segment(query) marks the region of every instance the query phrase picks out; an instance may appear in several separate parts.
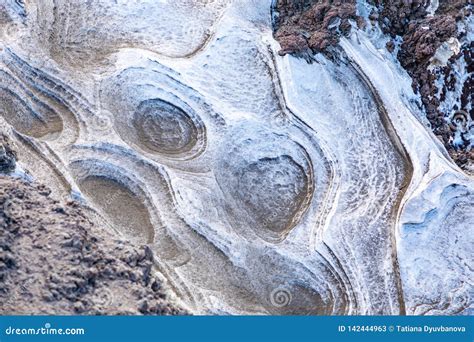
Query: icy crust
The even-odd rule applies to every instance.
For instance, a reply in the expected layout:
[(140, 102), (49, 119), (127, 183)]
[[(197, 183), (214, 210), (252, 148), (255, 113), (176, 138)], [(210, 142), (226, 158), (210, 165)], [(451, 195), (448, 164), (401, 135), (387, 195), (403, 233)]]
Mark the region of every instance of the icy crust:
[(439, 0), (431, 0), (429, 3), (428, 7), (426, 8), (426, 12), (427, 10), (429, 16), (433, 16), (436, 12), (439, 6)]
[(472, 259), (472, 229), (474, 221), (472, 213), (474, 183), (471, 177), (466, 176), (450, 159), (432, 136), (413, 116), (406, 106), (406, 94), (410, 94), (410, 88), (404, 73), (382, 53), (374, 48), (365, 33), (357, 32), (349, 39), (342, 40), (341, 44), (348, 56), (356, 62), (368, 76), (380, 95), (398, 135), (412, 162), (413, 172), (410, 185), (400, 207), (397, 228), (397, 253), (403, 287), (406, 310), (407, 314), (455, 314), (472, 312), (472, 273), (468, 262)]
[[(35, 1), (28, 5), (29, 13), (36, 14), (40, 28), (37, 38), (41, 40), (54, 59), (68, 65), (79, 68), (99, 62), (109, 54), (125, 47), (134, 47), (151, 50), (159, 54), (172, 57), (182, 57), (191, 55), (200, 49), (209, 38), (212, 32), (212, 27), (227, 6), (226, 0), (202, 1), (181, 0), (175, 1), (156, 1), (152, 0), (140, 1), (118, 1), (102, 0), (94, 2), (93, 6), (87, 2), (74, 2), (58, 0)], [(180, 17), (186, 20), (175, 20)]]
[(357, 3), (358, 14), (365, 18), (367, 28), (373, 31), (374, 27), (380, 27), (390, 40), (386, 41), (386, 49), (393, 53), (411, 76), (413, 89), (420, 94), (426, 117), (434, 133), (444, 144), (454, 161), (467, 172), (472, 172), (473, 164), (472, 135), (472, 121), (470, 88), (473, 82), (471, 66), (472, 62), (472, 5), (463, 0), (443, 1), (417, 1), (413, 2), (393, 1), (386, 3), (382, 1), (361, 1)]
[[(30, 2), (33, 13), (22, 41), (12, 34), (0, 53), (1, 95), (8, 105), (1, 118), (14, 128), (21, 167), (30, 171), (37, 179), (52, 186), (56, 196), (77, 198), (112, 235), (136, 244), (146, 243), (154, 252), (156, 266), (193, 313), (240, 314), (393, 314), (412, 313), (424, 288), (413, 289), (406, 272), (417, 262), (407, 260), (405, 242), (413, 236), (401, 237), (406, 225), (424, 221), (412, 217), (419, 207), (415, 199), (424, 194), (426, 184), (442, 173), (449, 174), (461, 185), (470, 189), (470, 181), (450, 160), (442, 146), (420, 122), (410, 78), (393, 62), (393, 57), (372, 44), (363, 32), (340, 42), (345, 54), (329, 59), (319, 54), (311, 65), (302, 59), (278, 55), (280, 47), (272, 37), (270, 1), (214, 1), (144, 2), (116, 3), (104, 0), (89, 6), (58, 1)], [(179, 32), (191, 13), (210, 34), (199, 46)], [(87, 32), (75, 14), (69, 36), (67, 18), (78, 11), (88, 18), (99, 12), (104, 23)], [(163, 25), (149, 25), (150, 13), (160, 12)], [(450, 219), (448, 206), (438, 209), (436, 220)], [(167, 9), (184, 6), (172, 14), (181, 20), (166, 21)], [(449, 274), (454, 283), (463, 280), (464, 275)], [(136, 25), (146, 25), (142, 36), (137, 37)], [(34, 12), (48, 18), (36, 25)], [(71, 37), (82, 38), (68, 50)], [(457, 194), (448, 192), (444, 201)]]
[[(472, 151), (474, 147), (474, 124), (472, 115), (469, 114), (473, 111), (472, 96), (469, 91), (473, 81), (472, 60), (473, 55), (472, 51), (472, 47), (474, 35), (474, 18), (471, 14), (465, 21), (458, 24), (458, 35), (463, 36), (459, 43), (456, 38), (455, 47), (462, 52), (457, 51), (454, 57), (444, 62), (444, 66), (449, 65), (448, 72), (443, 72), (443, 69), (437, 68), (437, 78), (435, 84), (438, 90), (436, 96), (440, 101), (440, 110), (444, 113), (448, 113), (445, 119), (455, 130), (454, 136), (450, 142), (456, 149), (464, 148), (468, 151)], [(474, 169), (473, 160), (468, 162), (467, 169), (471, 173)], [(439, 50), (443, 50), (446, 46), (442, 46)], [(450, 46), (446, 43), (442, 45)], [(453, 108), (457, 110), (452, 111)]]
[[(107, 63), (114, 62), (105, 66), (81, 55), (90, 52), (79, 43), (73, 59), (83, 63), (76, 68), (74, 64), (51, 51), (54, 62), (58, 67), (53, 74), (37, 69), (28, 58), (28, 53), (15, 46), (20, 52), (5, 49), (2, 54), (2, 69), (11, 81), (5, 85), (16, 93), (25, 92), (26, 105), (19, 118), (6, 116), (12, 126), (21, 131), (20, 153), (26, 166), (41, 179), (54, 185), (60, 196), (68, 196), (71, 192), (96, 214), (99, 221), (117, 236), (135, 243), (146, 243), (155, 251), (157, 265), (168, 278), (173, 287), (195, 313), (290, 313), (343, 314), (357, 311), (342, 270), (337, 268), (337, 261), (329, 251), (311, 252), (310, 245), (312, 225), (318, 222), (321, 196), (314, 200), (315, 186), (323, 192), (328, 183), (324, 157), (306, 128), (289, 121), (268, 47), (259, 39), (272, 36), (268, 13), (269, 3), (248, 1), (231, 5), (204, 49), (191, 56), (172, 57), (131, 44), (108, 55)], [(48, 124), (36, 138), (33, 133), (43, 126), (33, 118), (40, 116), (42, 103), (49, 106), (52, 117), (63, 124), (56, 130)], [(23, 105), (14, 95), (6, 94), (13, 107)], [(84, 77), (84, 65), (92, 70), (94, 78)], [(88, 88), (86, 96), (71, 86)], [(256, 11), (241, 11), (252, 3)], [(58, 52), (69, 56), (67, 49)], [(78, 8), (79, 13), (91, 10)], [(68, 85), (58, 79), (68, 79)], [(107, 48), (107, 43), (96, 46)], [(40, 97), (37, 101), (32, 90)]]
[[(313, 232), (316, 251), (324, 245), (332, 251), (346, 274), (357, 305), (357, 313), (396, 313), (401, 311), (394, 261), (391, 256), (392, 243), (391, 238), (391, 228), (393, 223), (391, 215), (404, 180), (405, 168), (403, 161), (385, 130), (375, 103), (367, 89), (358, 79), (353, 70), (343, 64), (335, 64), (320, 56), (317, 64), (308, 64), (303, 60), (288, 57), (283, 60), (279, 70), (281, 74), (290, 76), (282, 81), (288, 106), (294, 114), (306, 123), (312, 129), (330, 164), (331, 183), (324, 199), (331, 210), (325, 218), (324, 224)], [(374, 170), (384, 170), (382, 175)]]
[(474, 220), (473, 208), (474, 204), (474, 191), (473, 182), (459, 177), (455, 177), (452, 173), (444, 172), (439, 176), (425, 184), (425, 190), (411, 198), (410, 203), (406, 205), (401, 220), (399, 251), (399, 260), (401, 260), (401, 273), (405, 290), (405, 301), (408, 314), (418, 315), (423, 314), (443, 315), (460, 314), (472, 314), (473, 288), (473, 271), (469, 264), (474, 256), (472, 249), (474, 232), (473, 224)]

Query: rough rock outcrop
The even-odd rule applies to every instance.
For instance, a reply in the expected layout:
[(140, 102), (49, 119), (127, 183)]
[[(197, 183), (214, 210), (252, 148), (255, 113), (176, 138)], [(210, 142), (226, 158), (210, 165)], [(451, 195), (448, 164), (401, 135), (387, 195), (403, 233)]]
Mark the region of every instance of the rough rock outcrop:
[[(374, 6), (368, 18), (373, 23), (378, 23), (381, 29), (392, 38), (387, 44), (387, 49), (392, 53), (395, 49), (397, 37), (401, 37), (402, 43), (398, 50), (397, 58), (413, 79), (413, 89), (420, 94), (426, 114), (435, 135), (441, 140), (455, 162), (469, 172), (474, 170), (474, 150), (473, 146), (474, 116), (472, 93), (473, 43), (468, 37), (473, 24), (467, 20), (472, 14), (472, 7), (463, 0), (434, 2), (438, 5), (425, 0), (406, 1), (402, 0), (384, 1), (373, 0), (367, 2)], [(300, 56), (311, 62), (313, 53), (325, 53), (337, 44), (341, 35), (347, 35), (351, 28), (350, 20), (357, 22), (360, 29), (364, 27), (364, 20), (356, 14), (356, 1), (315, 0), (311, 1), (279, 0), (274, 5), (274, 16), (275, 38), (280, 42), (282, 55), (289, 53)], [(467, 26), (460, 30), (461, 25)]]
[(355, 4), (354, 0), (295, 1), (295, 0), (278, 0), (273, 8), (275, 17), (275, 37), (280, 42), (281, 48), (280, 54), (283, 55), (290, 53), (308, 58), (314, 53), (325, 52), (326, 49), (337, 44), (339, 35), (346, 35), (351, 29), (350, 19), (357, 20)]
[[(381, 1), (372, 1), (379, 8), (372, 13), (372, 18), (377, 19), (382, 30), (394, 38), (399, 35), (403, 40), (397, 56), (401, 64), (413, 78), (413, 89), (420, 94), (433, 131), (443, 143), (455, 161), (461, 166), (467, 169), (471, 169), (474, 162), (474, 150), (472, 146), (472, 136), (474, 113), (472, 94), (473, 76), (473, 43), (467, 36), (472, 27), (468, 20), (472, 13), (472, 7), (465, 0), (447, 1), (440, 1), (437, 8), (431, 8), (430, 1), (408, 1), (397, 0), (389, 2)], [(467, 25), (466, 29), (458, 29), (463, 25)], [(456, 98), (446, 101), (451, 95)], [(393, 46), (393, 40), (388, 47)], [(450, 95), (454, 90), (456, 94)], [(455, 84), (460, 82), (459, 87)]]
[(16, 154), (12, 147), (12, 144), (10, 140), (6, 135), (2, 134), (0, 136), (0, 174), (12, 172), (16, 166)]
[[(96, 224), (91, 227), (75, 214), (74, 203), (64, 207), (49, 201), (44, 212), (36, 209), (37, 200), (26, 201), (18, 230), (29, 234), (6, 235), (18, 255), (34, 255), (31, 239), (51, 225), (52, 252), (57, 244), (78, 262), (59, 272), (60, 277), (38, 287), (42, 298), (58, 300), (60, 313), (79, 301), (78, 310), (102, 310), (101, 295), (107, 282), (115, 289), (121, 285), (158, 288), (148, 277), (151, 249), (154, 265), (179, 298), (193, 314), (449, 314), (469, 312), (472, 307), (470, 258), (473, 234), (466, 233), (473, 224), (472, 210), (474, 182), (454, 164), (439, 141), (424, 127), (418, 100), (412, 89), (412, 80), (383, 47), (389, 37), (368, 23), (365, 31), (354, 29), (361, 1), (308, 1), (274, 2), (281, 12), (276, 34), (287, 40), (288, 50), (307, 58), (312, 64), (278, 50), (269, 9), (272, 1), (239, 0), (113, 1), (28, 0), (23, 7), (19, 1), (6, 1), (12, 27), (3, 31), (0, 47), (0, 119), (11, 130), (19, 157), (15, 174), (29, 173), (52, 190), (50, 197), (80, 202)], [(161, 300), (137, 304), (134, 287), (126, 298), (128, 310), (161, 312)], [(21, 268), (8, 270), (7, 289), (13, 289), (26, 279)], [(135, 245), (132, 272), (114, 271), (128, 266), (129, 247)], [(42, 220), (34, 232), (22, 227), (34, 217)], [(101, 250), (114, 257), (89, 264)], [(74, 228), (63, 241), (59, 222)], [(109, 235), (102, 240), (94, 227), (102, 227)], [(126, 249), (121, 250), (115, 240), (128, 240)], [(8, 188), (8, 197), (17, 198), (16, 192)], [(399, 51), (399, 39), (393, 43), (393, 51)], [(107, 272), (97, 272), (95, 264)]]
[(0, 176), (0, 314), (51, 314), (56, 315), (89, 314), (115, 315), (124, 314), (146, 314), (173, 315), (187, 313), (170, 296), (163, 284), (163, 279), (158, 278), (155, 274), (152, 251), (147, 246), (132, 246), (129, 242), (115, 239), (105, 231), (94, 225), (87, 217), (80, 205), (74, 202), (61, 203), (51, 198), (49, 189), (42, 185), (32, 184), (6, 176)]

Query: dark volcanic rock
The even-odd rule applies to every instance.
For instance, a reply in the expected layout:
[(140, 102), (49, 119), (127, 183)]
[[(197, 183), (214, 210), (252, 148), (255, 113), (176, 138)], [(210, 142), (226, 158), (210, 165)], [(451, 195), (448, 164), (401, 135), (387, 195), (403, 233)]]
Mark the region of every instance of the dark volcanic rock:
[[(441, 108), (441, 101), (445, 101), (446, 91), (453, 90), (457, 75), (453, 65), (463, 57), (468, 67), (472, 69), (472, 42), (464, 43), (460, 48), (460, 52), (452, 56), (446, 65), (435, 68), (429, 68), (434, 56), (441, 45), (451, 39), (455, 38), (462, 42), (463, 33), (458, 31), (457, 26), (459, 22), (472, 14), (470, 7), (465, 0), (441, 1), (438, 8), (433, 16), (429, 16), (426, 9), (430, 1), (415, 0), (411, 1), (400, 0), (384, 1), (375, 1), (371, 2), (378, 7), (379, 11), (376, 16), (383, 31), (393, 37), (400, 36), (403, 40), (397, 58), (413, 79), (413, 89), (420, 94), (423, 103), (434, 133), (443, 143), (455, 161), (462, 167), (474, 161), (474, 151), (470, 147), (466, 129), (461, 132), (452, 122), (453, 117), (463, 112), (474, 118), (474, 108), (468, 109), (468, 102), (472, 103), (472, 77), (466, 78), (460, 98), (461, 107), (454, 106)], [(442, 89), (437, 89), (436, 80), (442, 76), (444, 81)], [(460, 134), (463, 142), (455, 141), (456, 134)], [(386, 47), (391, 51), (393, 43)], [(435, 95), (440, 94), (440, 99)]]
[(11, 172), (15, 169), (16, 165), (16, 154), (12, 148), (12, 144), (5, 134), (1, 134), (0, 137), (0, 173), (7, 173)]
[(313, 53), (325, 52), (328, 47), (336, 45), (341, 34), (347, 34), (351, 28), (350, 19), (357, 20), (355, 5), (355, 0), (330, 0), (318, 1), (278, 0), (275, 6), (274, 10), (276, 14), (275, 27), (275, 37), (280, 42), (281, 48), (280, 54), (283, 55), (290, 53), (300, 56), (310, 57)]
[[(451, 39), (463, 40), (465, 33), (458, 30), (458, 24), (473, 13), (471, 7), (466, 0), (441, 1), (434, 15), (428, 13), (429, 0), (393, 0), (389, 1), (371, 0), (374, 9), (368, 17), (373, 23), (377, 22), (384, 32), (394, 38), (401, 37), (403, 42), (398, 52), (398, 59), (413, 79), (413, 90), (420, 94), (429, 121), (435, 134), (443, 143), (453, 158), (461, 167), (474, 162), (474, 151), (469, 140), (469, 128), (452, 122), (453, 118), (462, 114), (474, 118), (474, 106), (472, 106), (472, 75), (464, 81), (459, 101), (460, 106), (442, 104), (448, 91), (453, 91), (458, 77), (454, 66), (460, 59), (464, 59), (468, 69), (473, 69), (473, 53), (472, 42), (463, 43), (458, 54), (451, 56), (446, 65), (432, 66), (437, 50), (445, 43)], [(311, 60), (314, 53), (327, 52), (328, 48), (337, 44), (340, 36), (349, 33), (351, 26), (349, 20), (353, 20), (362, 28), (363, 22), (356, 14), (355, 1), (307, 0), (277, 0), (274, 6), (274, 34), (281, 46), (280, 55), (290, 53)], [(395, 51), (395, 41), (389, 41), (386, 47), (391, 52)], [(438, 84), (442, 84), (442, 89), (437, 89)], [(443, 82), (435, 82), (441, 78)]]
[(117, 240), (110, 234), (99, 229), (85, 216), (81, 207), (74, 202), (63, 204), (50, 198), (48, 189), (41, 185), (32, 185), (10, 177), (0, 176), (0, 314), (6, 315), (15, 314), (104, 314), (108, 315), (127, 314), (148, 314), (169, 315), (182, 314), (186, 312), (172, 301), (162, 285), (162, 281), (153, 275), (153, 254), (148, 246), (134, 247), (128, 242)]

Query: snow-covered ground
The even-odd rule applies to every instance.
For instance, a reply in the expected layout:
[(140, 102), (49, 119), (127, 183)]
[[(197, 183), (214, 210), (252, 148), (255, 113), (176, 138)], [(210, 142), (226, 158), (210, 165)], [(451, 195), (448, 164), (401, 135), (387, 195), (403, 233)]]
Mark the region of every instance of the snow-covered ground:
[(448, 314), (472, 312), (473, 278), (472, 265), (474, 182), (452, 162), (443, 147), (423, 123), (409, 77), (383, 48), (384, 36), (354, 30), (351, 37), (341, 39), (338, 58), (332, 61), (319, 54), (311, 64), (291, 56), (278, 56), (279, 44), (273, 40), (270, 13), (271, 0), (98, 1), (93, 3), (43, 0), (28, 2), (27, 17), (5, 31), (0, 46), (0, 115), (17, 130), (20, 166), (53, 188), (57, 196), (75, 196), (98, 215), (96, 219), (125, 239), (149, 244), (155, 252), (157, 266), (177, 293), (194, 313), (242, 314)]

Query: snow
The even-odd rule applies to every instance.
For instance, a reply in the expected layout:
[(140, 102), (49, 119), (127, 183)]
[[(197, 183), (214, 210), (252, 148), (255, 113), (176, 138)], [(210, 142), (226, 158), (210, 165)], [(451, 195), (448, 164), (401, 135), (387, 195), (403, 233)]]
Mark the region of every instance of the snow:
[[(466, 296), (473, 275), (465, 265), (471, 259), (472, 233), (462, 241), (461, 233), (474, 225), (471, 213), (474, 182), (457, 167), (426, 125), (419, 98), (412, 92), (411, 79), (385, 47), (388, 38), (374, 25), (366, 33), (354, 29), (351, 37), (340, 39), (340, 56), (333, 61), (319, 54), (311, 64), (291, 56), (280, 57), (278, 43), (273, 39), (270, 12), (271, 0), (210, 1), (121, 1), (114, 4), (107, 0), (88, 5), (57, 1), (62, 18), (53, 18), (52, 2), (44, 0), (30, 4), (45, 18), (38, 23), (30, 18), (31, 39), (13, 47), (19, 59), (3, 49), (0, 55), (0, 69), (16, 81), (0, 83), (18, 92), (29, 88), (42, 95), (36, 101), (24, 96), (34, 115), (45, 100), (63, 128), (57, 135), (24, 138), (34, 147), (32, 152), (23, 146), (25, 169), (36, 171), (35, 177), (69, 196), (81, 198), (102, 217), (115, 217), (121, 206), (136, 209), (137, 220), (147, 224), (117, 231), (115, 226), (104, 224), (122, 238), (139, 242), (144, 229), (156, 238), (149, 244), (155, 253), (157, 266), (194, 314), (401, 314), (405, 305), (408, 314), (460, 312), (472, 304)], [(21, 122), (34, 128), (36, 123), (26, 110), (18, 111)], [(103, 181), (98, 191), (89, 181), (94, 177), (114, 182), (112, 187)], [(289, 300), (285, 305), (275, 304), (275, 293), (283, 292)], [(366, 2), (358, 1), (358, 11), (365, 16), (371, 12)], [(41, 74), (32, 67), (45, 60)], [(99, 19), (84, 27), (83, 18)], [(109, 191), (114, 202), (102, 196)], [(430, 286), (434, 281), (439, 286), (435, 292)], [(44, 41), (51, 35), (56, 41)]]

